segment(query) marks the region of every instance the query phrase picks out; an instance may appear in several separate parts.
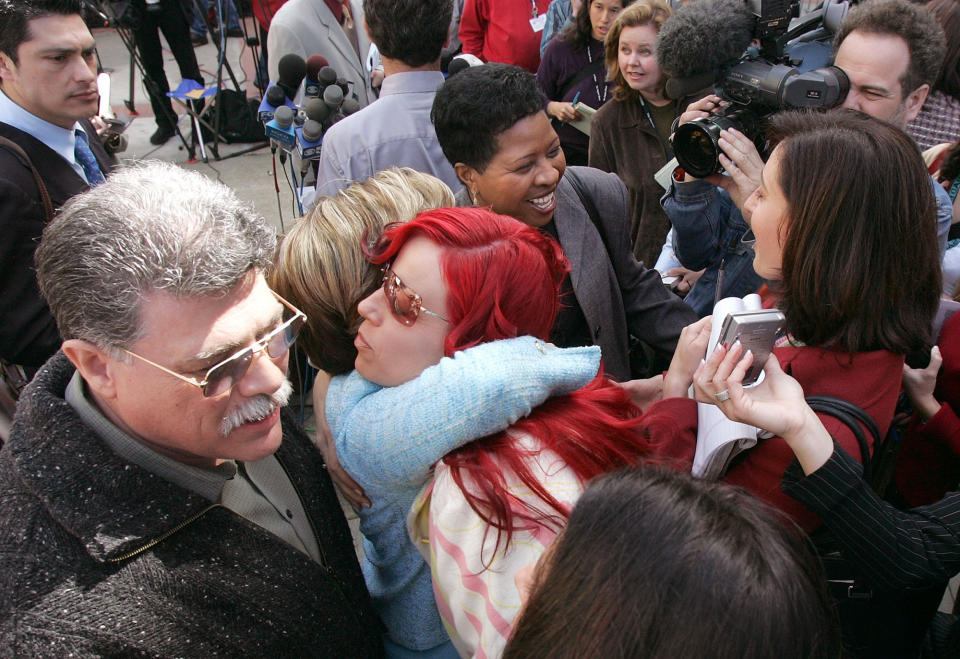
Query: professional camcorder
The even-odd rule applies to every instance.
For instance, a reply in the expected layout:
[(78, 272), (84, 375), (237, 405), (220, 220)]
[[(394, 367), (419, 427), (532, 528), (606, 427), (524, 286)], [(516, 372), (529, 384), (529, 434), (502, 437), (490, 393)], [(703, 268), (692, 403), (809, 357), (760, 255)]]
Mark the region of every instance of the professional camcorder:
[[(797, 20), (800, 5), (794, 0), (703, 0), (681, 8), (662, 28), (658, 42), (658, 57), (663, 68), (674, 76), (667, 84), (667, 94), (674, 98), (714, 83), (715, 93), (727, 102), (706, 118), (694, 120), (677, 127), (673, 137), (673, 147), (678, 163), (690, 175), (702, 178), (722, 170), (718, 157), (721, 151), (718, 142), (721, 129), (734, 128), (750, 138), (762, 154), (765, 146), (764, 124), (767, 117), (783, 109), (800, 108), (830, 108), (841, 104), (850, 88), (846, 73), (834, 66), (811, 68), (811, 62), (826, 63), (829, 57), (829, 38), (848, 7), (848, 2), (828, 2), (826, 7)], [(813, 52), (808, 48), (812, 43), (818, 46)], [(702, 34), (706, 38), (698, 40), (697, 33)]]

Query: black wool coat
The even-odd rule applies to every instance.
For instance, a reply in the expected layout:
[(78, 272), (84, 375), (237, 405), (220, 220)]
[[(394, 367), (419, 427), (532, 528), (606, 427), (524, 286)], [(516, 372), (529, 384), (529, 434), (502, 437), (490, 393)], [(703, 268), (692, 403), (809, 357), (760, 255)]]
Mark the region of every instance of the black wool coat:
[(283, 414), (283, 442), (276, 455), (298, 492), (315, 531), (323, 560), (321, 565), (258, 526), (117, 456), (75, 413), (63, 396), (74, 369), (61, 352), (47, 363), (23, 393), (9, 442), (0, 453), (0, 655), (26, 656), (297, 656), (364, 657), (382, 655), (382, 628), (366, 591), (345, 519), (319, 453), (288, 414)]

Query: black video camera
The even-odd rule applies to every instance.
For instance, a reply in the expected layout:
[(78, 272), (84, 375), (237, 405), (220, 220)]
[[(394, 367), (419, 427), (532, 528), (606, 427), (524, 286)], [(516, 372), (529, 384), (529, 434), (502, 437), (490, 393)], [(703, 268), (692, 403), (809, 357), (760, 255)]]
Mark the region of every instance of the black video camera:
[(750, 138), (762, 154), (765, 149), (764, 121), (769, 116), (782, 109), (801, 108), (830, 108), (841, 104), (849, 89), (849, 80), (842, 70), (832, 65), (801, 73), (790, 56), (791, 46), (828, 35), (821, 26), (822, 12), (817, 12), (790, 29), (790, 21), (799, 14), (799, 4), (794, 0), (747, 0), (755, 19), (753, 34), (754, 42), (737, 62), (719, 73), (715, 93), (729, 104), (716, 110), (707, 118), (693, 120), (678, 127), (673, 135), (673, 150), (681, 167), (692, 176), (700, 179), (723, 170), (718, 157), (721, 151), (718, 140), (722, 129), (734, 128)]

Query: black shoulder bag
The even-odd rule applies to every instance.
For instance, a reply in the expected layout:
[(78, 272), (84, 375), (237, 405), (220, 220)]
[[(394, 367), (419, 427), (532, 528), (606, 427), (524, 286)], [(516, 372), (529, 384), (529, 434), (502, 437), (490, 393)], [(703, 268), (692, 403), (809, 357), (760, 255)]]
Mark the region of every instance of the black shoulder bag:
[[(852, 657), (902, 657), (915, 656), (942, 598), (946, 584), (896, 591), (884, 591), (874, 588), (837, 549), (832, 535), (822, 527), (811, 535), (836, 605), (845, 647)], [(878, 494), (882, 496), (893, 470), (899, 439), (893, 428), (882, 441), (876, 423), (864, 410), (849, 401), (827, 396), (808, 396), (806, 401), (814, 411), (831, 415), (844, 423), (854, 435), (860, 448), (863, 477)], [(872, 437), (875, 450), (871, 456), (864, 428)]]

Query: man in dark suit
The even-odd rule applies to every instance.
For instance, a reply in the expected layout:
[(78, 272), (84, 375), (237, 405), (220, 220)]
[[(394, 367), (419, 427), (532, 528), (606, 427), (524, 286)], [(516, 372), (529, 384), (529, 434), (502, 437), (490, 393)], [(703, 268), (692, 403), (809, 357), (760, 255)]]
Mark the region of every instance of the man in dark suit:
[(293, 390), (286, 376), (289, 353), (306, 316), (270, 290), (264, 277), (276, 247), (276, 235), (266, 222), (223, 185), (168, 163), (127, 166), (101, 185), (73, 198), (47, 227), (36, 251), (37, 280), (64, 337), (61, 351), (47, 361), (22, 394), (10, 439), (0, 452), (0, 649), (0, 654), (18, 656), (132, 656), (377, 657), (383, 655), (382, 627), (366, 590), (343, 513), (320, 455), (291, 414), (281, 412)]
[(41, 234), (53, 212), (73, 196), (102, 181), (112, 165), (88, 119), (97, 112), (99, 99), (96, 84), (95, 42), (81, 16), (80, 0), (7, 0), (0, 4), (0, 137), (6, 139), (0, 143), (0, 236), (0, 306), (5, 310), (0, 326), (0, 359), (28, 378), (59, 348), (60, 340), (55, 323), (37, 288), (32, 256)]

